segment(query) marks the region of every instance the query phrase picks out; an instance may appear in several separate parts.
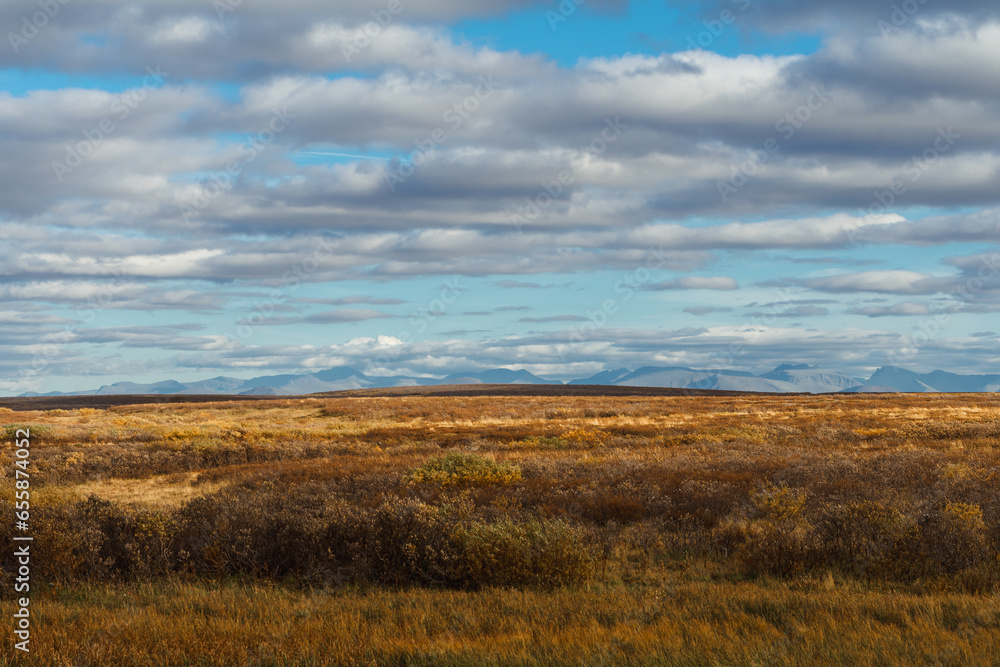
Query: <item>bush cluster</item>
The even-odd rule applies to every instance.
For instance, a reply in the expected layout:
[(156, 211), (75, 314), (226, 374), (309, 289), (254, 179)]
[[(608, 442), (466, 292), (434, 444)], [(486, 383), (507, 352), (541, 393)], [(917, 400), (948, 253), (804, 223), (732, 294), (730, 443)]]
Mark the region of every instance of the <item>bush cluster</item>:
[[(855, 397), (606, 398), (522, 397), (285, 400), (241, 405), (149, 407), (129, 406), (106, 411), (51, 412), (32, 418), (37, 447), (32, 454), (32, 513), (41, 579), (132, 579), (180, 573), (201, 577), (245, 576), (473, 587), (483, 585), (552, 585), (583, 580), (597, 563), (623, 575), (635, 564), (679, 567), (694, 555), (713, 560), (731, 574), (787, 576), (823, 571), (876, 581), (932, 582), (981, 590), (1000, 589), (1000, 429), (995, 399), (945, 396)], [(153, 475), (164, 475), (150, 487), (183, 483), (221, 491), (170, 509), (140, 508), (96, 499), (70, 504), (56, 499), (79, 482), (124, 499)], [(0, 585), (8, 591), (12, 557), (2, 554)], [(11, 470), (11, 453), (0, 449), (0, 470)], [(10, 537), (10, 522), (0, 522), (0, 540)], [(14, 503), (0, 488), (3, 506)]]
[(458, 452), (453, 452), (441, 457), (434, 457), (413, 472), (410, 478), (416, 482), (428, 482), (445, 485), (503, 484), (521, 479), (521, 471), (518, 467), (508, 463), (503, 463), (475, 454), (465, 454)]
[[(389, 497), (370, 508), (331, 498), (327, 487), (306, 484), (288, 489), (233, 489), (190, 501), (172, 512), (123, 506), (93, 496), (77, 503), (37, 507), (35, 514), (35, 575), (38, 581), (124, 581), (169, 574), (216, 578), (239, 576), (280, 579), (291, 577), (303, 582), (326, 584), (370, 582), (394, 585), (419, 584), (471, 589), (488, 585), (550, 587), (582, 582), (591, 574), (597, 558), (582, 528), (559, 520), (516, 519), (506, 516), (494, 520), (465, 503), (430, 505), (417, 500)], [(15, 563), (7, 553), (0, 562), (4, 589), (8, 590)]]

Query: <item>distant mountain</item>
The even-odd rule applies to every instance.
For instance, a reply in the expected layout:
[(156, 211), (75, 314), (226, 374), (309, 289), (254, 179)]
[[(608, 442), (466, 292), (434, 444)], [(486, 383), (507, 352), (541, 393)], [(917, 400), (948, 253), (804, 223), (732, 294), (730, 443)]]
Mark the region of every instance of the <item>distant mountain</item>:
[(842, 391), (865, 384), (863, 380), (824, 370), (815, 366), (803, 365), (782, 365), (769, 373), (758, 376), (765, 379), (777, 381), (795, 386), (797, 391), (803, 391), (813, 393), (820, 393)]
[(624, 368), (600, 372), (587, 378), (570, 380), (567, 384), (574, 385), (609, 385), (614, 384), (619, 380), (625, 377), (631, 373), (630, 369)]
[(239, 393), (242, 396), (267, 396), (278, 395), (274, 389), (270, 387), (256, 387)]
[(722, 374), (717, 374), (691, 384), (690, 388), (699, 389), (777, 393), (791, 393), (806, 392), (803, 388), (790, 383), (758, 377), (733, 376)]
[(186, 386), (178, 382), (171, 380), (166, 381), (145, 385), (128, 382), (120, 382), (100, 387), (95, 393), (97, 395), (124, 395), (147, 394), (168, 394), (182, 392)]
[(886, 366), (877, 370), (865, 384), (887, 386), (892, 387), (902, 392), (935, 392), (934, 388), (920, 380), (920, 375), (911, 371), (890, 366)]
[(838, 393), (900, 393), (900, 390), (896, 389), (893, 387), (885, 385), (862, 385), (860, 386), (852, 387), (844, 390)]
[(494, 369), (475, 373), (458, 373), (447, 376), (437, 383), (444, 384), (563, 384), (558, 380), (547, 380), (534, 375), (524, 370)]
[(643, 367), (612, 383), (616, 385), (648, 387), (687, 388), (707, 388), (699, 386), (694, 386), (705, 382), (712, 383), (712, 379), (722, 374), (743, 377), (753, 377), (752, 374), (738, 371), (712, 370), (697, 370), (681, 367)]
[[(786, 364), (760, 375), (728, 369), (701, 370), (682, 367), (643, 367), (633, 371), (623, 368), (601, 372), (586, 378), (570, 380), (568, 384), (701, 389), (779, 393), (953, 392), (1000, 392), (1000, 375), (960, 375), (942, 371), (921, 374), (891, 366), (880, 368), (867, 381), (815, 366)], [(370, 376), (346, 366), (305, 374), (286, 374), (256, 377), (248, 380), (221, 376), (207, 380), (185, 383), (170, 380), (149, 384), (119, 382), (88, 391), (64, 393), (51, 391), (43, 396), (139, 394), (296, 395), (353, 389), (460, 384), (538, 384), (559, 385), (561, 381), (542, 378), (522, 369), (496, 369), (455, 373), (442, 378), (399, 376)], [(21, 396), (41, 396), (36, 393), (26, 393)]]
[(978, 392), (988, 392), (992, 393), (1000, 391), (1000, 375), (959, 375), (942, 371), (935, 371), (925, 374), (919, 374), (896, 367), (888, 366), (878, 369), (866, 384), (875, 384), (891, 386), (901, 391), (914, 392), (941, 392), (945, 393)]

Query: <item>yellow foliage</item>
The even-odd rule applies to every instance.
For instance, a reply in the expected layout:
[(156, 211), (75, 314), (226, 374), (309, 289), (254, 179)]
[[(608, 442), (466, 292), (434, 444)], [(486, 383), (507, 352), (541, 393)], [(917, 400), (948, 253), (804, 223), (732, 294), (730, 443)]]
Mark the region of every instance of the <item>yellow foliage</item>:
[(573, 447), (587, 449), (600, 447), (604, 445), (604, 434), (600, 432), (582, 428), (573, 430), (562, 434), (561, 439)]
[(806, 491), (793, 489), (783, 485), (775, 485), (767, 482), (751, 496), (751, 501), (759, 517), (766, 520), (775, 521), (796, 520), (801, 516), (806, 503)]

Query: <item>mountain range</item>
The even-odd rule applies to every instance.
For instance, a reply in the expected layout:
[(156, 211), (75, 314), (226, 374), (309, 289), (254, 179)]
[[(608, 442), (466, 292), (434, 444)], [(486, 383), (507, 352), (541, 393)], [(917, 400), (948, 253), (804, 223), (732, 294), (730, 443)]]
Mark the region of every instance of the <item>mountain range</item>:
[[(743, 371), (721, 369), (701, 370), (679, 367), (643, 367), (633, 371), (626, 368), (601, 372), (589, 377), (568, 381), (572, 385), (605, 385), (720, 390), (777, 393), (900, 392), (1000, 392), (1000, 375), (961, 375), (940, 371), (923, 374), (892, 366), (881, 367), (868, 379), (858, 378), (810, 365), (786, 365), (759, 376)], [(346, 366), (305, 374), (288, 374), (256, 377), (248, 380), (222, 376), (206, 380), (184, 383), (172, 380), (148, 384), (118, 382), (95, 390), (74, 392), (26, 393), (21, 396), (69, 396), (141, 394), (297, 395), (353, 389), (468, 384), (564, 384), (560, 381), (541, 378), (525, 370), (496, 369), (452, 374), (441, 378), (401, 376), (371, 376)]]

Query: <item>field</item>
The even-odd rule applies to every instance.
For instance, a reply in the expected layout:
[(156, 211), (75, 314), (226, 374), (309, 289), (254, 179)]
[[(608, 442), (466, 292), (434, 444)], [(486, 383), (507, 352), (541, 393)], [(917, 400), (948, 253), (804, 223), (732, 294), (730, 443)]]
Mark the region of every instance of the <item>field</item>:
[[(225, 402), (51, 404), (0, 399), (2, 494), (9, 519), (0, 520), (0, 538), (12, 545), (15, 459), (12, 443), (17, 429), (31, 430), (31, 660), (21, 660), (8, 629), (0, 646), (0, 665), (466, 665), (1000, 665), (1000, 395), (660, 395), (649, 391), (617, 396), (481, 390), (478, 395), (390, 392)], [(13, 627), (15, 560), (7, 547), (0, 558), (0, 616)]]

